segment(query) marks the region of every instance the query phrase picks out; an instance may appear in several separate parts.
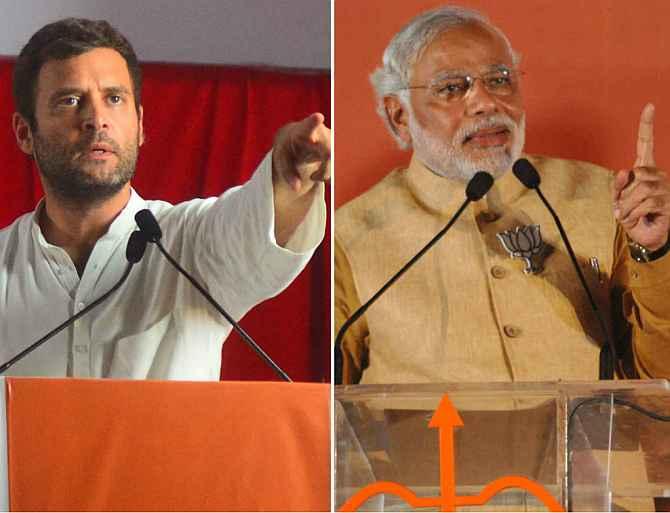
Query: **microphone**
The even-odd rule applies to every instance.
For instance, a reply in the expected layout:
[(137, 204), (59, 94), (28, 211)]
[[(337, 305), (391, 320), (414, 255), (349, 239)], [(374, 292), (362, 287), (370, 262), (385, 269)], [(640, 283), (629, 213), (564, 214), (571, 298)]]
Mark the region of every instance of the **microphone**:
[(539, 188), (540, 182), (540, 176), (532, 164), (527, 159), (523, 158), (516, 161), (513, 166), (513, 173), (522, 184), (528, 188), (535, 190), (553, 218), (582, 286), (586, 292), (591, 307), (597, 319), (606, 342), (601, 349), (599, 361), (599, 379), (613, 379), (615, 371), (620, 377), (626, 377), (617, 355), (616, 348), (610, 336), (600, 312), (581, 270), (567, 236), (557, 215)]
[(472, 178), (466, 187), (465, 191), (467, 200), (466, 201), (461, 208), (454, 216), (453, 221), (457, 219), (463, 209), (472, 201), (478, 201), (487, 193), (492, 186), (494, 181), (492, 175), (485, 171), (478, 171)]
[(148, 242), (141, 232), (136, 230), (131, 233), (126, 249), (126, 257), (129, 263), (132, 265), (139, 262), (143, 256)]
[(541, 194), (539, 190), (540, 178), (538, 172), (527, 159), (523, 158), (517, 160), (513, 165), (513, 173), (524, 186), (528, 188), (537, 190)]
[(149, 242), (157, 243), (161, 247), (162, 247), (159, 242), (162, 237), (162, 231), (155, 217), (151, 211), (147, 209), (143, 209), (136, 213), (135, 218), (137, 224), (141, 232), (142, 232)]
[(123, 274), (114, 286), (96, 300), (45, 335), (41, 338), (0, 366), (0, 374), (4, 373), (12, 366), (24, 358), (64, 329), (72, 324), (95, 307), (106, 299), (124, 283), (128, 276), (134, 264), (140, 261), (146, 249), (147, 241), (144, 236), (140, 231), (134, 231), (130, 237), (126, 249), (126, 256), (128, 263)]
[(162, 231), (152, 212), (146, 208), (136, 213), (135, 219), (140, 230), (148, 241), (155, 243), (161, 252), (167, 259), (181, 274), (187, 278), (190, 282), (221, 315), (227, 320), (242, 339), (275, 373), (279, 377), (283, 380), (288, 382), (292, 382), (291, 378), (273, 361), (253, 339), (212, 297), (199, 283), (170, 256), (161, 243)]
[(342, 340), (348, 328), (362, 316), (374, 302), (417, 261), (442, 237), (443, 237), (463, 212), (470, 202), (479, 200), (487, 193), (493, 184), (493, 177), (488, 173), (484, 171), (478, 171), (471, 179), (467, 185), (465, 191), (466, 199), (444, 228), (436, 235), (413, 257), (395, 274), (364, 304), (355, 311), (345, 322), (340, 329), (336, 337), (335, 344), (335, 384), (342, 384), (342, 363), (343, 357), (341, 347)]

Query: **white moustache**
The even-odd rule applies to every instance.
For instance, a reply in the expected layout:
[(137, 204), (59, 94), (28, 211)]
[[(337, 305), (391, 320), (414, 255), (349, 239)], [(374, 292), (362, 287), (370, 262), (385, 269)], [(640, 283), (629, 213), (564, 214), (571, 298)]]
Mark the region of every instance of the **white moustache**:
[(473, 121), (469, 125), (461, 127), (456, 133), (453, 140), (463, 143), (476, 134), (478, 131), (493, 128), (503, 127), (511, 132), (515, 131), (517, 128), (517, 124), (508, 116), (504, 114), (497, 114), (487, 118)]

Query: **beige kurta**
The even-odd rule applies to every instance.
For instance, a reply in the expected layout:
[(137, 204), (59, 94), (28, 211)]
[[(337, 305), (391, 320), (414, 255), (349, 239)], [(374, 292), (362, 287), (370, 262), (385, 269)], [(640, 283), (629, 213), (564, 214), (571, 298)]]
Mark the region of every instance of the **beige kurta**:
[[(435, 246), (350, 328), (343, 342), (344, 357), (343, 382), (380, 383), (454, 381), (476, 382), (598, 379), (598, 355), (604, 339), (551, 216), (534, 191), (526, 190), (509, 171), (496, 182), (485, 198), (469, 207), (444, 238)], [(543, 157), (529, 157), (541, 174), (543, 192), (560, 217), (602, 314), (619, 339), (627, 338), (632, 327), (636, 368), (642, 377), (670, 377), (670, 303), (664, 297), (670, 285), (670, 255), (645, 265), (632, 261), (612, 215), (610, 184), (612, 176), (607, 170), (587, 163)], [(465, 199), (464, 183), (437, 176), (413, 158), (408, 169), (394, 171), (370, 190), (336, 211), (335, 277), (336, 329), (444, 226)], [(495, 236), (500, 231), (537, 223), (548, 248), (541, 274), (523, 274), (524, 262), (511, 258)], [(600, 273), (590, 262), (595, 257)]]

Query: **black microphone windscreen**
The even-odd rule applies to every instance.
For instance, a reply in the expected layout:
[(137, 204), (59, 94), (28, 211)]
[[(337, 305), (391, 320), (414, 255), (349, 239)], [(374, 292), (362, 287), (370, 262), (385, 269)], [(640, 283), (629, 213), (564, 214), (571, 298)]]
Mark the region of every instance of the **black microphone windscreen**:
[(139, 262), (143, 256), (148, 242), (146, 238), (142, 232), (135, 230), (131, 235), (128, 242), (126, 249), (126, 256), (128, 261), (133, 264)]
[(483, 197), (489, 190), (493, 184), (494, 179), (488, 172), (482, 171), (478, 171), (469, 182), (466, 187), (466, 196), (469, 201), (477, 201)]
[(535, 189), (539, 187), (540, 183), (540, 177), (537, 171), (531, 163), (527, 159), (523, 158), (516, 161), (513, 165), (513, 173), (523, 185), (530, 189)]
[(162, 236), (162, 231), (152, 212), (146, 208), (136, 213), (135, 218), (137, 224), (140, 230), (141, 230), (148, 241), (156, 242), (160, 240)]

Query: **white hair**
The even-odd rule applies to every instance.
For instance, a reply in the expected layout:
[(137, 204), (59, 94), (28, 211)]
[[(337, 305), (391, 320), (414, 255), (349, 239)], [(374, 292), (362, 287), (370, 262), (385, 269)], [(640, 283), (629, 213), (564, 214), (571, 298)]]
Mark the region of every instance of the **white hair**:
[(439, 35), (453, 28), (475, 23), (479, 23), (489, 28), (502, 37), (506, 44), (515, 67), (520, 60), (520, 55), (515, 52), (505, 34), (482, 14), (477, 11), (457, 6), (447, 6), (422, 13), (413, 19), (398, 32), (391, 40), (384, 52), (382, 62), (382, 67), (378, 67), (370, 76), (370, 80), (374, 88), (376, 97), (377, 111), (391, 133), (402, 149), (408, 149), (410, 145), (401, 139), (389, 119), (384, 106), (384, 97), (391, 95), (396, 95), (405, 107), (409, 106), (409, 92), (406, 88), (410, 85), (411, 70), (423, 51)]

